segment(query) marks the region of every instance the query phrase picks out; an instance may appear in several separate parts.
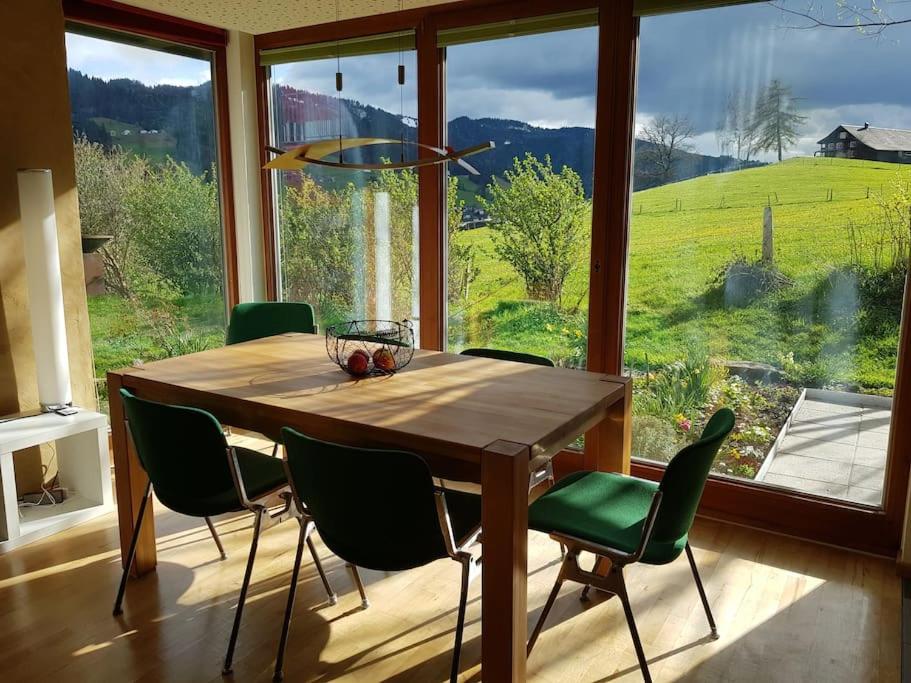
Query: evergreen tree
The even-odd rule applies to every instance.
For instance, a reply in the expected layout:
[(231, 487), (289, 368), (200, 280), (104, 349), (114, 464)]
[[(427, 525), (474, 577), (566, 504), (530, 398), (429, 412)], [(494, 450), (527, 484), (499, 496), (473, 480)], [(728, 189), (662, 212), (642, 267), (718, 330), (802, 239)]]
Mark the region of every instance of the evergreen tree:
[(799, 139), (799, 127), (807, 121), (807, 117), (800, 114), (797, 105), (797, 99), (792, 94), (790, 86), (783, 85), (778, 79), (773, 79), (758, 99), (753, 117), (753, 127), (756, 142), (754, 147), (755, 151), (776, 151), (778, 160), (782, 160), (783, 153)]

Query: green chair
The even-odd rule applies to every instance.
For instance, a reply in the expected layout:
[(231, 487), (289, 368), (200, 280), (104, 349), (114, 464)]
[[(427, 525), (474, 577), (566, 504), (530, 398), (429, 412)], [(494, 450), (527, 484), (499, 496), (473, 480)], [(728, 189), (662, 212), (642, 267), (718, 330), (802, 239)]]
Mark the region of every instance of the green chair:
[[(481, 348), (471, 348), (461, 351), (461, 355), (522, 363), (547, 367), (554, 367), (554, 363), (548, 358), (531, 354), (504, 350)], [(549, 459), (544, 466), (529, 475), (529, 491), (547, 480), (553, 486), (554, 478), (552, 463)]]
[[(556, 581), (527, 645), (529, 655), (563, 583), (569, 581), (585, 584), (582, 596), (586, 600), (590, 586), (617, 596), (621, 600), (644, 679), (651, 679), (631, 608), (623, 575), (624, 566), (638, 562), (657, 565), (672, 562), (685, 550), (711, 630), (712, 638), (718, 638), (717, 630), (688, 540), (688, 536), (711, 466), (720, 447), (733, 428), (735, 419), (731, 409), (721, 408), (707, 423), (698, 441), (682, 449), (668, 464), (660, 484), (628, 476), (602, 472), (577, 472), (564, 478), (531, 505), (529, 511), (529, 528), (547, 533), (568, 548)], [(596, 554), (595, 570), (604, 558), (611, 562), (606, 576), (580, 568), (578, 558), (581, 550)]]
[[(122, 604), (129, 573), (135, 559), (136, 547), (148, 501), (153, 491), (162, 504), (173, 511), (190, 516), (209, 518), (224, 513), (248, 510), (254, 514), (253, 536), (224, 665), (224, 673), (230, 673), (235, 646), (261, 531), (299, 514), (294, 505), (282, 461), (248, 449), (228, 445), (220, 424), (210, 413), (191, 407), (165, 405), (135, 397), (128, 390), (120, 389), (127, 427), (141, 465), (149, 479), (140, 507), (113, 610), (115, 616), (122, 614)], [(307, 538), (309, 548), (331, 604), (336, 601), (311, 540)], [(282, 496), (286, 502), (277, 512), (270, 512), (266, 501), (276, 495)]]
[(548, 367), (554, 367), (554, 363), (549, 359), (545, 357), (526, 353), (496, 349), (478, 348), (470, 348), (461, 351), (461, 355), (524, 363)]
[(480, 533), (481, 505), (480, 496), (435, 487), (430, 471), (422, 458), (410, 452), (356, 448), (316, 440), (284, 427), (285, 465), (295, 500), (302, 512), (302, 523), (273, 680), (280, 681), (294, 601), (303, 544), (316, 525), (326, 546), (349, 564), (382, 571), (401, 571), (425, 565), (438, 559), (450, 558), (462, 564), (461, 590), (450, 681), (457, 681), (468, 588), (471, 581), (478, 573), (479, 563), (468, 550)]
[(229, 345), (286, 333), (296, 332), (317, 334), (318, 330), (312, 306), (307, 303), (283, 302), (253, 302), (234, 305), (231, 314), (225, 343)]
[[(226, 336), (226, 344), (231, 345), (291, 332), (296, 332), (316, 334), (318, 331), (313, 308), (309, 303), (283, 302), (249, 302), (235, 305), (232, 310)], [(274, 458), (278, 453), (278, 442), (282, 439), (279, 433), (264, 435), (275, 443), (272, 454)]]

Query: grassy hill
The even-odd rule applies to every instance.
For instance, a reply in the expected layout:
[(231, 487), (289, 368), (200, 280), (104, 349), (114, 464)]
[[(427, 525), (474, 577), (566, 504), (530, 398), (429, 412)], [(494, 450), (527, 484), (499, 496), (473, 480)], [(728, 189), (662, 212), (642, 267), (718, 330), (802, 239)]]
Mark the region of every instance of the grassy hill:
[[(759, 168), (706, 176), (634, 193), (632, 201), (627, 330), (627, 362), (636, 368), (682, 360), (690, 349), (703, 349), (718, 358), (768, 362), (778, 367), (793, 365), (806, 381), (857, 383), (867, 390), (887, 390), (892, 386), (898, 337), (898, 303), (885, 300), (872, 317), (864, 298), (870, 293), (830, 274), (850, 263), (853, 242), (847, 224), (870, 225), (877, 213), (877, 198), (890, 193), (897, 175), (911, 176), (909, 166), (839, 159), (798, 158)], [(523, 281), (494, 254), (491, 231), (485, 228), (459, 234), (457, 239), (476, 246), (481, 273), (474, 284), (468, 311), (452, 310), (450, 340), (457, 347), (467, 330), (472, 341), (561, 357), (578, 351), (576, 330), (582, 328), (587, 307), (588, 254), (580, 254), (579, 266), (566, 285), (562, 311), (550, 305), (523, 301)], [(775, 228), (775, 260), (778, 268), (793, 284), (738, 308), (727, 304), (717, 282), (727, 263), (739, 255), (757, 259), (761, 248), (763, 208), (772, 205)], [(865, 259), (871, 258), (872, 245), (858, 245)]]
[[(170, 133), (162, 130), (155, 133), (141, 134), (143, 128), (137, 124), (133, 124), (104, 117), (93, 117), (92, 120), (107, 132), (110, 137), (111, 143), (139, 156), (143, 156), (154, 162), (162, 163), (168, 156), (175, 157), (176, 153), (176, 141)], [(126, 135), (123, 131), (129, 131)]]

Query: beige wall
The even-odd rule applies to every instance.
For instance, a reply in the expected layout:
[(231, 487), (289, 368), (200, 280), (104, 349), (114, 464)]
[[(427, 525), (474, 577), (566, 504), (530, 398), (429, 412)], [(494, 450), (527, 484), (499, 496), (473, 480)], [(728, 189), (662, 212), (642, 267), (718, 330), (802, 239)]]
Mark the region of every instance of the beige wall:
[[(53, 174), (74, 403), (83, 407), (95, 408), (89, 327), (82, 264), (64, 38), (64, 21), (60, 0), (0, 1), (0, 174), (0, 415), (37, 408), (38, 402), (19, 217), (16, 170), (25, 167), (51, 168)], [(37, 453), (21, 453), (16, 456), (17, 481), (23, 488), (34, 489), (40, 481), (41, 463)]]

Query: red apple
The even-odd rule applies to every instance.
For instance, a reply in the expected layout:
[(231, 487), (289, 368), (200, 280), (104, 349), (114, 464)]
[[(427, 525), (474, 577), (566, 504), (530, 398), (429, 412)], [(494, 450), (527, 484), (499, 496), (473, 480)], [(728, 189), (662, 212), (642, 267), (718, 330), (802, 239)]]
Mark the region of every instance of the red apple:
[(370, 357), (368, 353), (361, 349), (357, 349), (348, 357), (346, 365), (348, 372), (355, 376), (361, 376), (366, 375), (369, 369)]
[(393, 372), (396, 368), (396, 364), (394, 355), (388, 348), (382, 347), (373, 352), (373, 364), (379, 369), (388, 372)]

